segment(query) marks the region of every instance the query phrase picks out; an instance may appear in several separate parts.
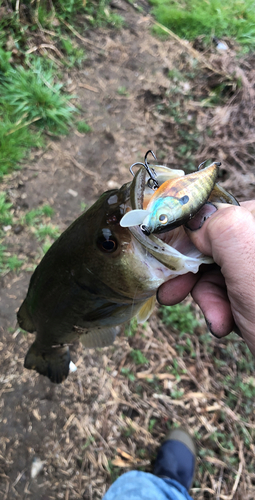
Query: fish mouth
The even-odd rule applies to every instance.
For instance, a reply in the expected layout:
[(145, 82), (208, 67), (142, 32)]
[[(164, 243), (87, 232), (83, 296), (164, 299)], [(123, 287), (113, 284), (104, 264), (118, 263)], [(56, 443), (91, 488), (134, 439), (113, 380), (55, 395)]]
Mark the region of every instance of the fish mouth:
[[(187, 235), (183, 225), (160, 234), (150, 234), (146, 227), (137, 226), (129, 227), (131, 233), (150, 254), (172, 271), (174, 276), (191, 272), (196, 273), (202, 263), (209, 264), (213, 262), (212, 258), (205, 256), (194, 246)], [(135, 176), (131, 184), (130, 192), (131, 210), (145, 210), (154, 192), (148, 183), (149, 176), (145, 169), (141, 168)], [(164, 166), (153, 166), (159, 186), (167, 180), (186, 175), (183, 170), (174, 170)]]

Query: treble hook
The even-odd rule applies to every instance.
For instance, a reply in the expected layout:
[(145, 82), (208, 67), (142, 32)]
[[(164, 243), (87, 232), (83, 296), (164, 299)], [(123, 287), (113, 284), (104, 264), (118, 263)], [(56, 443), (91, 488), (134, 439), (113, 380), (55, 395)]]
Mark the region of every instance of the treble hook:
[(158, 182), (156, 179), (156, 175), (157, 175), (154, 169), (149, 167), (148, 160), (147, 162), (147, 157), (150, 152), (156, 161), (157, 159), (153, 151), (152, 150), (148, 150), (145, 155), (144, 159), (144, 163), (140, 162), (137, 162), (131, 165), (130, 170), (131, 173), (134, 177), (133, 167), (137, 165), (141, 165), (145, 167), (146, 170), (150, 177), (147, 184), (151, 189), (157, 189), (159, 186)]
[[(198, 165), (198, 170), (201, 170), (203, 166), (208, 160), (203, 161), (205, 162), (200, 163), (199, 167)], [(221, 162), (214, 162), (217, 167), (221, 166)]]
[(204, 162), (203, 160), (203, 162), (199, 164), (198, 169), (199, 170), (201, 170), (203, 166), (207, 161), (206, 159)]

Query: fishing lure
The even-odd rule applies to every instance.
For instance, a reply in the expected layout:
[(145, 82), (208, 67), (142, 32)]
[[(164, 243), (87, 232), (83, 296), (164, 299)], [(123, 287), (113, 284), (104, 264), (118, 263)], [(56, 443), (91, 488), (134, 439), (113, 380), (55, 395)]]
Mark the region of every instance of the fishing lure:
[(218, 173), (218, 167), (222, 164), (219, 162), (215, 162), (203, 169), (200, 167), (206, 162), (203, 162), (199, 167), (198, 171), (182, 177), (165, 181), (161, 186), (157, 188), (153, 196), (152, 196), (146, 209), (140, 209), (131, 211), (125, 214), (119, 223), (123, 227), (131, 227), (136, 225), (140, 225), (142, 231), (147, 235), (154, 233), (163, 233), (180, 226), (184, 224), (197, 213), (198, 210), (206, 203), (215, 184)]

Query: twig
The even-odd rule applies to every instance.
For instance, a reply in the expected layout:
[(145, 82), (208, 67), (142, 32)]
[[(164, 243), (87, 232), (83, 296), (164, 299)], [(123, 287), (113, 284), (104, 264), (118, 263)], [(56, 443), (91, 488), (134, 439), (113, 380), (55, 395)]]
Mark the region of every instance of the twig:
[(86, 43), (89, 45), (93, 46), (93, 48), (95, 48), (101, 53), (103, 49), (95, 44), (95, 43), (88, 39), (81, 36), (70, 24), (63, 20), (64, 19), (59, 18), (60, 21), (67, 26), (68, 30), (69, 28), (75, 36), (85, 43)]
[(22, 124), (18, 127), (14, 129), (13, 129), (4, 135), (7, 136), (26, 126), (28, 126), (33, 123), (41, 119), (43, 117), (39, 116), (41, 117), (37, 117), (30, 121), (26, 122)]
[(95, 178), (97, 177), (97, 175), (96, 173), (92, 171), (87, 169), (80, 164), (80, 163), (76, 161), (74, 157), (66, 153), (63, 155), (72, 162), (74, 166), (75, 166), (85, 174), (91, 176)]
[(239, 451), (239, 455), (240, 461), (238, 470), (236, 478), (231, 492), (230, 496), (221, 495), (221, 498), (224, 500), (233, 500), (235, 494), (240, 480), (243, 468), (243, 460), (244, 462), (243, 455), (242, 444), (240, 443)]
[(19, 12), (20, 0), (16, 0), (15, 11), (18, 15), (19, 17)]
[[(58, 93), (58, 91), (52, 87), (43, 76), (44, 75), (40, 73), (40, 77), (46, 86), (52, 90), (53, 91), (51, 92)], [(29, 61), (26, 61), (26, 63), (30, 69), (32, 69), (35, 73), (39, 74), (39, 71), (35, 70), (35, 68), (31, 65)]]
[(98, 93), (99, 91), (98, 89), (87, 84), (81, 83), (79, 83), (78, 86), (82, 88), (84, 88), (93, 92)]
[(35, 46), (30, 49), (26, 51), (26, 54), (30, 54), (34, 52), (43, 48), (48, 48), (56, 52), (57, 55), (62, 59), (64, 58), (63, 54), (53, 45), (52, 44), (48, 44), (44, 43), (37, 46)]
[(58, 146), (52, 142), (50, 145), (51, 148), (56, 151), (60, 152), (64, 157), (72, 162), (74, 166), (75, 166), (85, 174), (95, 178), (97, 177), (97, 175), (96, 173), (92, 171), (87, 169), (78, 162), (77, 161), (73, 156), (67, 153), (62, 153), (62, 152)]

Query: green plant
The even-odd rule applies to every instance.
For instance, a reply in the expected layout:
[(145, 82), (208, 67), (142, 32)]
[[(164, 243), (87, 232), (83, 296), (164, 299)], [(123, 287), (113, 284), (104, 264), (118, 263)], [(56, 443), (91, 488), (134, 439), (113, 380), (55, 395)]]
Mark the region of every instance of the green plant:
[[(107, 25), (111, 25), (117, 28), (121, 28), (123, 24), (123, 18), (119, 15), (112, 12), (109, 8), (109, 0), (99, 0), (98, 2), (88, 1), (86, 5), (86, 9), (87, 15), (89, 21), (92, 26), (102, 27)], [(63, 1), (68, 2), (68, 0)], [(81, 1), (83, 0), (78, 0)]]
[(11, 114), (17, 121), (17, 128), (19, 123), (25, 123), (29, 124), (34, 123), (38, 126), (45, 127), (52, 132), (57, 133), (66, 133), (68, 129), (68, 125), (71, 125), (73, 121), (73, 114), (76, 108), (68, 103), (73, 96), (62, 96), (60, 92), (63, 85), (59, 83), (54, 83), (54, 69), (48, 65), (47, 70), (42, 64), (39, 58), (34, 63), (32, 69), (26, 69), (21, 66), (9, 69), (1, 85), (2, 89), (2, 103), (9, 109)]
[(19, 259), (17, 255), (15, 254), (11, 255), (10, 252), (5, 251), (7, 250), (5, 246), (1, 244), (0, 245), (0, 275), (7, 272), (12, 271), (16, 271), (22, 266), (23, 262), (23, 260)]
[(184, 389), (179, 389), (173, 388), (171, 391), (171, 398), (176, 399), (180, 399), (184, 394)]
[(131, 382), (134, 382), (136, 379), (136, 377), (130, 369), (128, 368), (123, 367), (121, 370), (121, 373), (127, 377)]
[(179, 367), (178, 360), (174, 358), (172, 361), (172, 366), (170, 367), (168, 367), (168, 371), (174, 375), (177, 381), (180, 381), (181, 379), (181, 374), (187, 373), (186, 372), (186, 371)]
[(15, 255), (12, 255), (6, 259), (6, 266), (12, 271), (17, 271), (22, 265), (24, 261), (18, 258), (18, 256), (14, 254)]
[(92, 436), (88, 436), (88, 438), (86, 440), (85, 444), (81, 446), (81, 450), (83, 451), (88, 448), (91, 444), (95, 442), (95, 438)]
[(6, 73), (11, 69), (10, 61), (12, 54), (12, 53), (7, 51), (7, 53), (0, 45), (0, 73), (2, 77), (3, 78)]
[(151, 432), (152, 432), (153, 428), (157, 421), (157, 419), (153, 418), (151, 419), (150, 419), (148, 427), (148, 431)]
[(54, 214), (54, 210), (51, 206), (46, 204), (40, 207), (33, 209), (26, 213), (24, 219), (25, 223), (29, 225), (29, 226), (34, 225), (39, 222), (40, 222), (43, 216), (49, 217), (51, 218)]
[(78, 121), (77, 124), (77, 128), (78, 132), (83, 133), (88, 133), (92, 131), (92, 128), (84, 121)]
[(178, 70), (177, 68), (174, 68), (168, 71), (168, 77), (174, 81), (176, 82), (181, 81), (185, 78), (184, 77), (183, 73)]
[(123, 429), (122, 433), (126, 438), (130, 437), (135, 434), (136, 431), (131, 425)]
[(87, 208), (89, 206), (84, 202), (82, 201), (80, 204), (80, 208), (83, 213)]
[(85, 59), (86, 57), (84, 50), (80, 48), (69, 38), (62, 38), (61, 41), (62, 50), (67, 56), (68, 57), (63, 59), (64, 64), (65, 64), (70, 67), (76, 66), (79, 67)]
[(191, 0), (183, 0), (181, 3), (176, 0), (149, 0), (154, 7), (153, 12), (156, 18), (160, 23), (176, 33), (181, 37), (192, 40), (199, 36), (204, 36), (205, 40), (209, 41), (210, 37), (215, 36), (219, 38), (225, 36), (232, 37), (244, 46), (251, 47), (255, 45), (255, 17), (254, 4), (253, 0), (233, 0), (230, 2), (227, 0)]
[(0, 192), (0, 226), (4, 226), (12, 224), (13, 220), (12, 214), (10, 212), (10, 208), (12, 207), (12, 203), (6, 201), (6, 193), (4, 192)]
[[(20, 163), (27, 155), (30, 148), (43, 146), (43, 140), (39, 131), (35, 131), (32, 135), (30, 128), (16, 119), (10, 111), (5, 105), (0, 103), (0, 179), (11, 170), (20, 168)], [(1, 84), (0, 86), (0, 93), (1, 91)]]
[(118, 87), (117, 91), (119, 95), (128, 95), (128, 92), (126, 87), (125, 86), (122, 86)]
[(188, 334), (182, 333), (184, 334), (181, 334), (182, 339), (181, 340), (176, 346), (176, 350), (178, 353), (180, 357), (182, 357), (186, 354), (188, 354), (191, 358), (195, 358), (196, 356), (195, 348), (194, 347), (192, 342)]
[(117, 467), (113, 465), (111, 460), (108, 460), (108, 472), (110, 476), (111, 483), (115, 482), (119, 476), (120, 476), (122, 472), (121, 468)]
[(193, 333), (195, 328), (200, 324), (196, 318), (193, 311), (191, 305), (178, 304), (174, 306), (165, 306), (160, 308), (160, 313), (163, 324), (170, 325), (175, 328), (181, 333), (190, 332), (188, 333)]
[(137, 320), (136, 318), (133, 318), (127, 325), (125, 328), (125, 335), (128, 337), (134, 337), (136, 333), (138, 325)]
[(149, 362), (147, 358), (146, 358), (140, 350), (134, 349), (130, 352), (130, 354), (133, 360), (137, 365), (144, 364), (148, 364)]
[(48, 237), (54, 240), (58, 238), (60, 234), (59, 229), (57, 226), (53, 226), (52, 224), (44, 225), (45, 224), (40, 224), (35, 230), (35, 234), (37, 238), (41, 241), (46, 240), (44, 239)]

